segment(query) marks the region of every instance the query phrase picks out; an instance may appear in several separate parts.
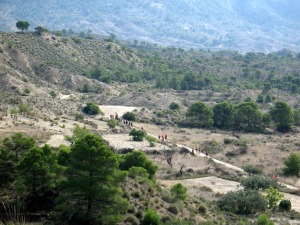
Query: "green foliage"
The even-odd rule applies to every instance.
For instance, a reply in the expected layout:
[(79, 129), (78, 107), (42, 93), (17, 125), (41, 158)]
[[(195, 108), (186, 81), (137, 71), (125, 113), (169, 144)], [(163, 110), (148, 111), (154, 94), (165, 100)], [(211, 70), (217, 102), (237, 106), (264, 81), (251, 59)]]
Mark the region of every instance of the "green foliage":
[(261, 94), (260, 93), (257, 97), (257, 98), (256, 102), (261, 103), (265, 102), (264, 101), (264, 96)]
[(243, 168), (245, 171), (246, 172), (249, 174), (262, 174), (262, 169), (256, 166), (252, 165), (245, 165)]
[(290, 211), (291, 209), (291, 201), (287, 199), (284, 199), (280, 201), (279, 205), (279, 209), (283, 211)]
[(136, 119), (136, 117), (134, 113), (132, 112), (125, 112), (127, 113), (123, 114), (122, 118), (129, 121), (135, 121)]
[(258, 106), (256, 103), (252, 102), (243, 102), (236, 106), (234, 118), (234, 125), (235, 129), (244, 131), (249, 132), (260, 132), (264, 130), (265, 129), (265, 125), (263, 122), (263, 114), (258, 110)]
[(276, 205), (279, 201), (283, 199), (284, 195), (279, 192), (276, 188), (271, 187), (267, 189), (266, 190), (266, 194), (267, 192), (266, 199), (267, 197), (269, 207), (271, 208)]
[(187, 188), (183, 185), (180, 183), (176, 183), (178, 184), (173, 185), (170, 190), (172, 196), (174, 201), (180, 200), (184, 200), (183, 201), (187, 198)]
[(85, 107), (83, 107), (82, 111), (87, 114), (90, 115), (97, 115), (102, 113), (98, 105), (98, 104), (90, 102), (91, 103), (87, 103)]
[(232, 128), (233, 123), (234, 109), (233, 105), (227, 102), (223, 102), (216, 104), (213, 108), (213, 116), (214, 126), (221, 129), (228, 129)]
[(143, 141), (147, 134), (146, 133), (144, 130), (132, 129), (129, 134), (131, 136), (133, 136), (133, 140), (136, 141)]
[(278, 188), (279, 185), (277, 181), (272, 179), (273, 178), (263, 176), (261, 175), (255, 175), (247, 177), (241, 179), (241, 183), (244, 187), (245, 189), (258, 190), (263, 190), (271, 187), (276, 188)]
[(261, 195), (258, 191), (254, 190), (248, 190), (246, 191), (242, 190), (238, 190), (240, 191), (233, 192), (229, 192), (221, 197), (217, 202), (218, 207), (222, 210), (239, 214), (251, 214), (262, 211), (265, 211), (267, 207), (267, 202)]
[(153, 209), (149, 208), (145, 214), (142, 220), (142, 225), (159, 225), (160, 219), (159, 213), (158, 215)]
[(53, 89), (50, 93), (51, 97), (56, 98), (57, 96), (57, 94)]
[(156, 172), (158, 168), (152, 161), (148, 159), (144, 153), (141, 151), (135, 150), (131, 152), (121, 156), (120, 167), (120, 169), (129, 171), (128, 170), (132, 167), (141, 167), (147, 170), (147, 172), (149, 175), (149, 179), (153, 179)]
[(48, 32), (48, 30), (42, 26), (37, 26), (36, 28), (35, 26), (35, 31), (39, 34), (41, 35), (43, 33)]
[(15, 161), (16, 163), (17, 161), (18, 163), (20, 154), (24, 153), (25, 152), (34, 147), (36, 143), (34, 139), (32, 138), (28, 138), (21, 133), (16, 133), (8, 137), (4, 138), (3, 141), (3, 149), (10, 152), (13, 152)]
[(149, 178), (149, 174), (145, 168), (141, 167), (140, 167), (133, 166), (129, 168), (128, 172), (128, 176), (134, 179), (135, 178), (137, 177), (146, 178), (148, 179)]
[(270, 115), (272, 119), (276, 125), (277, 126), (277, 130), (281, 132), (286, 132), (290, 131), (292, 125), (294, 121), (293, 120), (293, 113), (291, 108), (287, 103), (283, 102), (276, 102), (274, 106), (270, 108)]
[(95, 220), (101, 225), (104, 221), (109, 224), (114, 224), (121, 219), (123, 213), (127, 211), (129, 205), (127, 201), (122, 198), (122, 192), (119, 186), (126, 176), (126, 172), (118, 171), (119, 163), (118, 156), (110, 149), (105, 144), (103, 140), (97, 136), (92, 134), (88, 134), (78, 139), (77, 139), (72, 147), (69, 156), (69, 163), (66, 172), (66, 180), (62, 182), (61, 186), (63, 191), (62, 205), (68, 206), (69, 213), (80, 215), (90, 221)]
[(19, 30), (24, 31), (24, 30), (28, 30), (29, 26), (30, 25), (28, 21), (20, 20), (16, 23), (16, 26)]
[(84, 119), (84, 115), (80, 113), (78, 113), (76, 114), (74, 119), (77, 121), (83, 121)]
[(154, 147), (156, 142), (157, 142), (157, 139), (154, 137), (149, 135), (145, 135), (147, 136), (145, 137), (148, 142), (149, 142), (150, 146), (150, 147)]
[(180, 108), (179, 104), (175, 102), (173, 102), (169, 105), (169, 109), (174, 110), (179, 110)]
[(110, 119), (109, 121), (108, 119), (107, 125), (111, 128), (115, 128), (117, 126), (118, 122), (114, 119)]
[(0, 184), (0, 188), (2, 188), (9, 185), (10, 184), (14, 181), (16, 177), (15, 170), (15, 162), (14, 158), (15, 158), (9, 150), (4, 148), (0, 148), (0, 180), (1, 180)]
[(298, 108), (299, 109), (295, 109), (293, 114), (294, 116), (294, 125), (296, 126), (300, 126), (300, 109)]
[(83, 137), (88, 134), (89, 134), (89, 130), (84, 126), (85, 127), (81, 127), (78, 125), (77, 124), (73, 130), (73, 132), (72, 136), (68, 135), (66, 135), (65, 134), (64, 139), (70, 142), (72, 146), (76, 140)]
[(47, 144), (41, 148), (34, 147), (27, 151), (21, 159), (16, 167), (19, 175), (20, 175), (22, 183), (27, 187), (30, 187), (31, 192), (32, 196), (37, 195), (38, 193), (38, 189), (46, 190), (47, 188), (51, 186), (54, 176), (55, 178), (55, 173), (53, 173), (54, 165), (55, 164), (53, 155), (52, 150)]
[(296, 153), (291, 153), (288, 158), (285, 159), (284, 162), (285, 167), (283, 169), (284, 174), (289, 175), (300, 177), (300, 155)]
[(199, 127), (210, 127), (213, 123), (213, 113), (211, 109), (206, 106), (203, 102), (199, 102), (192, 104), (188, 109), (186, 116), (189, 118), (193, 125), (195, 125)]
[(262, 214), (260, 214), (257, 219), (257, 225), (274, 225), (274, 222), (268, 219), (267, 215), (264, 213)]

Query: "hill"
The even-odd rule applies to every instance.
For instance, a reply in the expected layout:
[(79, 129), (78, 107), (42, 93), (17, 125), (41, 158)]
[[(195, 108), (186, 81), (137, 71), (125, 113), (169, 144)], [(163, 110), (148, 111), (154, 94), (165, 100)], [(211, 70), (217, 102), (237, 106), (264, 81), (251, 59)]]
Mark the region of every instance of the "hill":
[(20, 0), (12, 1), (5, 0), (0, 2), (0, 29), (8, 31), (15, 30), (15, 22), (20, 19), (28, 20), (33, 28), (38, 25), (42, 25), (52, 30), (72, 29), (77, 32), (92, 32), (98, 34), (109, 35), (113, 33), (119, 38), (125, 40), (138, 40), (162, 45), (188, 48), (231, 49), (240, 50), (244, 52), (249, 51), (273, 52), (285, 48), (296, 51), (300, 51), (300, 32), (299, 17), (300, 5), (299, 1), (293, 0), (282, 1), (278, 0), (267, 1), (263, 0), (244, 1), (232, 0), (221, 1), (217, 0), (207, 1), (201, 0), (191, 1), (183, 0), (173, 1), (169, 0), (149, 1), (134, 1), (126, 0), (121, 2), (115, 0), (111, 1), (105, 0), (100, 2), (95, 0), (82, 2), (78, 0), (70, 1), (65, 0), (61, 1), (36, 1), (30, 0), (25, 2)]

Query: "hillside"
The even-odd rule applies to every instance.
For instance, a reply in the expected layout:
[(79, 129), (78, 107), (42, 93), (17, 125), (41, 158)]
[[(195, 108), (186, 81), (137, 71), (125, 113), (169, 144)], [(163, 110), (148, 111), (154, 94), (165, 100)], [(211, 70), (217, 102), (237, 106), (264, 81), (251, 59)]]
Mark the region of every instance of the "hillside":
[(16, 21), (20, 19), (29, 20), (32, 29), (38, 25), (42, 25), (52, 30), (72, 29), (77, 32), (91, 32), (97, 34), (109, 35), (114, 33), (119, 39), (143, 42), (157, 43), (161, 45), (189, 48), (222, 49), (229, 49), (240, 50), (244, 52), (250, 51), (273, 52), (285, 48), (300, 52), (300, 33), (299, 16), (300, 6), (299, 1), (293, 0), (284, 1), (276, 0), (259, 0), (249, 1), (230, 0), (222, 1), (216, 0), (208, 1), (200, 0), (194, 1), (180, 0), (175, 2), (170, 0), (150, 1), (111, 1), (106, 0), (100, 2), (95, 0), (83, 2), (78, 0), (72, 1), (63, 0), (37, 1), (30, 0), (25, 2), (18, 0), (14, 1), (2, 0), (0, 4), (0, 29), (8, 31), (16, 30), (15, 25)]
[[(96, 38), (88, 36), (59, 36), (48, 33), (39, 34), (32, 32), (1, 33), (0, 40), (0, 175), (6, 182), (1, 184), (0, 197), (5, 202), (0, 207), (0, 222), (5, 221), (8, 214), (5, 207), (21, 203), (28, 221), (38, 221), (42, 224), (67, 224), (87, 224), (82, 219), (93, 219), (88, 224), (98, 224), (94, 219), (106, 220), (101, 214), (104, 204), (95, 201), (91, 218), (82, 213), (86, 208), (85, 200), (63, 185), (64, 180), (72, 178), (73, 170), (69, 174), (68, 153), (76, 150), (76, 139), (74, 130), (81, 126), (83, 138), (87, 128), (93, 133), (95, 140), (101, 136), (101, 143), (109, 146), (117, 159), (134, 149), (141, 149), (149, 160), (159, 166), (153, 180), (149, 180), (145, 171), (136, 169), (128, 170), (129, 175), (120, 185), (120, 189), (112, 183), (118, 202), (116, 210), (124, 216), (119, 224), (141, 224), (149, 207), (159, 213), (161, 224), (242, 224), (253, 225), (259, 213), (265, 212), (278, 224), (299, 224), (299, 179), (282, 174), (283, 161), (293, 152), (299, 152), (299, 118), (288, 133), (281, 133), (276, 130), (275, 123), (270, 122), (261, 130), (246, 131), (234, 126), (225, 129), (214, 127), (197, 127), (197, 121), (187, 118), (187, 112), (191, 105), (200, 101), (211, 109), (222, 101), (228, 101), (234, 111), (245, 105), (253, 112), (251, 106), (257, 107), (254, 116), (261, 123), (277, 100), (287, 102), (295, 113), (299, 113), (300, 89), (300, 57), (286, 50), (268, 54), (251, 52), (244, 54), (234, 51), (185, 50), (180, 48), (164, 48), (148, 44), (129, 44), (111, 37)], [(262, 210), (252, 207), (246, 216), (228, 205), (228, 210), (221, 209), (216, 202), (229, 192), (242, 189), (236, 185), (246, 176), (242, 169), (246, 164), (262, 170), (264, 179), (271, 179), (271, 174), (280, 174), (280, 181), (295, 187), (288, 189), (281, 185), (280, 190), (292, 203), (291, 211), (283, 212), (276, 208), (268, 209), (265, 199), (261, 201)], [(36, 147), (20, 153), (20, 158), (26, 158), (29, 153), (42, 151), (47, 155), (39, 158), (47, 168), (42, 167), (41, 184), (29, 189), (31, 161), (22, 168), (18, 167), (9, 153), (11, 145), (2, 139), (12, 137), (17, 131), (36, 140)], [(120, 121), (114, 128), (109, 125), (108, 118), (116, 113), (120, 116), (127, 111), (132, 111), (137, 118), (131, 127)], [(149, 141), (134, 142), (129, 135), (133, 128), (144, 130), (156, 140), (153, 147)], [(170, 188), (179, 182), (186, 186), (188, 195), (180, 200), (173, 199)], [(90, 115), (83, 112), (83, 107), (91, 102), (99, 106), (104, 115)], [(248, 116), (249, 122), (246, 128), (258, 123)], [(178, 104), (177, 111), (170, 108), (172, 103)], [(168, 139), (163, 140), (156, 137), (168, 134)], [(84, 192), (88, 182), (82, 182), (81, 188)], [(82, 155), (72, 163), (82, 162)], [(70, 199), (62, 202), (60, 197)], [(264, 100), (258, 102), (259, 96)], [(72, 137), (75, 142), (72, 148)], [(171, 156), (171, 162), (166, 159)], [(196, 146), (198, 151), (193, 153)], [(254, 197), (256, 203), (258, 195)]]

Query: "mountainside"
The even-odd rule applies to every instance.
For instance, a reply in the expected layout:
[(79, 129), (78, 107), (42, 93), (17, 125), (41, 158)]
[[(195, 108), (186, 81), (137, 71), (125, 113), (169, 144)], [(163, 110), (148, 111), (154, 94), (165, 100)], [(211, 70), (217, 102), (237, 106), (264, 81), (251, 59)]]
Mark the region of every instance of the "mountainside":
[(235, 49), (245, 51), (275, 51), (286, 48), (300, 52), (300, 27), (299, 20), (300, 2), (295, 0), (249, 0), (245, 1), (233, 0), (222, 1), (218, 0), (207, 1), (201, 0), (180, 0), (176, 1), (166, 0), (151, 1), (151, 0), (124, 1), (108, 0), (98, 1), (94, 0), (88, 1), (46, 0), (35, 1), (31, 0), (25, 1), (17, 0), (12, 2), (8, 0), (2, 0), (0, 4), (0, 30), (16, 30), (15, 25), (16, 21), (20, 19), (29, 20), (32, 29), (38, 25), (42, 25), (52, 30), (71, 29), (75, 31), (90, 31), (94, 33), (108, 35), (112, 33), (116, 34), (118, 38), (129, 40), (136, 40), (181, 47), (188, 47), (218, 49)]

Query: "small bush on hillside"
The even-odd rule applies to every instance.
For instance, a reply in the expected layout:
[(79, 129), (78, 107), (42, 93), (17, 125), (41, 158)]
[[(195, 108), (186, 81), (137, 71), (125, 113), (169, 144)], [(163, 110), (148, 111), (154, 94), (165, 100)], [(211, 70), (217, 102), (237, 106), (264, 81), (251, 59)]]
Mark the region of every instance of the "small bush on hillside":
[(247, 177), (242, 179), (241, 182), (245, 189), (258, 190), (262, 189), (263, 190), (271, 187), (278, 188), (279, 184), (278, 184), (277, 180), (273, 180), (273, 179), (269, 177), (265, 177), (260, 175), (252, 175), (254, 176)]
[(110, 119), (107, 123), (107, 125), (111, 128), (115, 128), (117, 126), (118, 122), (114, 119)]
[(124, 119), (130, 121), (135, 121), (136, 119), (135, 114), (131, 112), (127, 112), (121, 117)]
[(81, 121), (84, 120), (84, 115), (80, 113), (77, 113), (75, 116), (75, 120), (77, 121)]
[(222, 210), (225, 211), (232, 212), (238, 214), (251, 214), (262, 211), (265, 211), (267, 207), (267, 202), (266, 200), (258, 191), (254, 190), (238, 190), (240, 191), (233, 192), (229, 192), (221, 197), (217, 202), (218, 207)]
[(168, 208), (167, 210), (172, 213), (172, 214), (177, 215), (179, 212), (178, 208), (175, 206), (173, 205), (169, 207)]
[(146, 132), (142, 130), (134, 129), (132, 129), (129, 134), (131, 136), (133, 136), (133, 140), (136, 141), (143, 141), (146, 136)]
[(128, 171), (128, 176), (132, 178), (141, 177), (143, 177), (148, 178), (149, 176), (149, 175), (146, 169), (145, 168), (133, 166), (134, 167), (131, 167)]
[(257, 219), (257, 225), (274, 225), (274, 222), (268, 219), (267, 215), (264, 213), (262, 214), (260, 214)]
[(87, 114), (90, 115), (97, 115), (102, 113), (99, 107), (96, 103), (90, 103), (92, 102), (88, 103), (87, 103), (85, 107), (83, 107), (82, 111)]
[(174, 110), (179, 110), (179, 108), (180, 108), (178, 103), (173, 102), (169, 105), (169, 109)]
[(291, 201), (290, 200), (284, 199), (285, 200), (280, 201), (279, 205), (279, 209), (283, 211), (290, 211), (291, 209)]
[(138, 221), (137, 217), (130, 215), (123, 221), (132, 225), (139, 225), (139, 219)]
[(285, 169), (284, 167), (283, 170), (284, 174), (289, 175), (293, 175), (299, 177), (300, 177), (300, 155), (296, 153), (291, 153), (288, 158), (284, 160)]
[(149, 208), (145, 214), (142, 221), (142, 225), (158, 225), (160, 221), (160, 217), (159, 214), (156, 213), (153, 209)]
[(175, 202), (177, 200), (182, 200), (184, 201), (187, 197), (187, 188), (183, 185), (180, 183), (176, 183), (178, 184), (173, 185), (170, 190), (172, 196)]
[(245, 165), (243, 168), (245, 171), (246, 172), (249, 174), (262, 174), (262, 169), (256, 166), (252, 165)]

